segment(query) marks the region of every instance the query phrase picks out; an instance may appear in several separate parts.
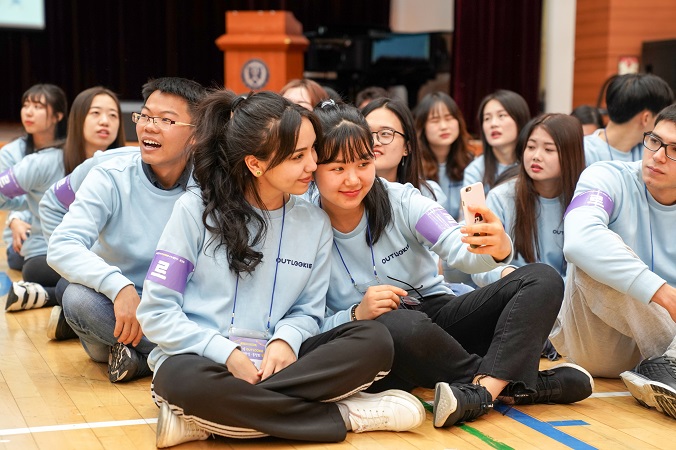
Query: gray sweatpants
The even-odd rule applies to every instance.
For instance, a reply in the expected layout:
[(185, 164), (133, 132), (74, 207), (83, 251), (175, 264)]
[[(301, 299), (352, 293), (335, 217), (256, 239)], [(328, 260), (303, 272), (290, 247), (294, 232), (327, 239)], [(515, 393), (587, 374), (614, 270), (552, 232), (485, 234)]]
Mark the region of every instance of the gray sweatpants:
[(569, 263), (563, 304), (551, 334), (550, 339), (559, 353), (589, 371), (592, 375), (602, 377), (618, 377), (621, 372), (632, 369), (643, 359), (664, 354), (668, 350), (670, 356), (676, 356), (676, 325), (665, 309), (654, 303), (644, 304), (633, 298), (597, 281), (573, 265)]

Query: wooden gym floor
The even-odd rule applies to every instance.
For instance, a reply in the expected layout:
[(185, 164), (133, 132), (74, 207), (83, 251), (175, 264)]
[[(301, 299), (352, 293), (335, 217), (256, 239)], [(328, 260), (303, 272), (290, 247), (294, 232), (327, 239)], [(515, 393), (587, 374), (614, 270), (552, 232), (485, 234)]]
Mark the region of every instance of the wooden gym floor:
[[(0, 312), (0, 449), (155, 449), (155, 430), (158, 410), (151, 400), (149, 392), (150, 378), (123, 384), (112, 384), (107, 380), (106, 366), (90, 361), (76, 340), (53, 342), (46, 337), (45, 329), (49, 319), (50, 308), (13, 313)], [(422, 450), (469, 449), (676, 449), (676, 420), (637, 405), (620, 380), (596, 379), (595, 394), (590, 398), (573, 405), (537, 405), (503, 408), (464, 426), (436, 430), (432, 424), (432, 414), (428, 412), (426, 422), (418, 429), (405, 433), (377, 432), (360, 434), (348, 433), (347, 441), (337, 444), (316, 444), (286, 441), (272, 438), (244, 441), (221, 438), (183, 444), (180, 449), (231, 449), (235, 450), (274, 449), (285, 450), (346, 449), (418, 449)], [(0, 249), (0, 271), (6, 271), (12, 280), (19, 280), (21, 273), (7, 269), (4, 244)], [(413, 393), (426, 400), (433, 400), (433, 390), (417, 390)], [(543, 360), (542, 368), (553, 364)], [(0, 223), (4, 223), (4, 214), (0, 214)]]

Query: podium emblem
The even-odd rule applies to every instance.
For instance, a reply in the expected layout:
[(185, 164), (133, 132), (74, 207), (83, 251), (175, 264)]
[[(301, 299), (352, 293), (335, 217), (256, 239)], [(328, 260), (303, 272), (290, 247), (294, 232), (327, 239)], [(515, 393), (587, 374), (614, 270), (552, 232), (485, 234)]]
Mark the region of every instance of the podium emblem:
[(269, 71), (267, 65), (262, 60), (256, 59), (250, 59), (242, 66), (242, 80), (246, 87), (253, 90), (262, 88), (267, 84), (269, 77)]

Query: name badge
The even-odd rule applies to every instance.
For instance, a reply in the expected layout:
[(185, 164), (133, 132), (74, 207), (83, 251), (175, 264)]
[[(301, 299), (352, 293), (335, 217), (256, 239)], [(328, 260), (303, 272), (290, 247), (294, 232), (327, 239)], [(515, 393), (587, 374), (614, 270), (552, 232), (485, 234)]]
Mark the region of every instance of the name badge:
[(268, 333), (251, 330), (233, 328), (230, 329), (228, 339), (237, 344), (242, 352), (249, 358), (257, 369), (260, 369), (262, 363), (269, 337)]

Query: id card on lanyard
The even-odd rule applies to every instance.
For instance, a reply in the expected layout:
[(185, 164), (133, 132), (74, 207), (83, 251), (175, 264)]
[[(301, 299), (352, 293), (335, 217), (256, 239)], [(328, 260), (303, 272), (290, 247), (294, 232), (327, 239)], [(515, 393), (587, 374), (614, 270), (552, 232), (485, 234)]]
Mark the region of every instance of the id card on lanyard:
[(228, 339), (237, 344), (242, 352), (250, 359), (257, 369), (261, 367), (267, 344), (271, 337), (269, 331), (277, 276), (279, 265), (285, 217), (285, 202), (283, 202), (282, 222), (274, 275), (272, 291), (266, 329), (265, 331), (254, 330), (234, 327), (234, 323), (239, 280), (239, 276), (237, 276), (235, 287), (235, 294), (233, 304), (231, 323), (229, 330)]
[(261, 331), (230, 327), (229, 332), (228, 339), (237, 344), (242, 352), (250, 359), (257, 369), (260, 369), (265, 352), (267, 344), (270, 338), (269, 333)]

